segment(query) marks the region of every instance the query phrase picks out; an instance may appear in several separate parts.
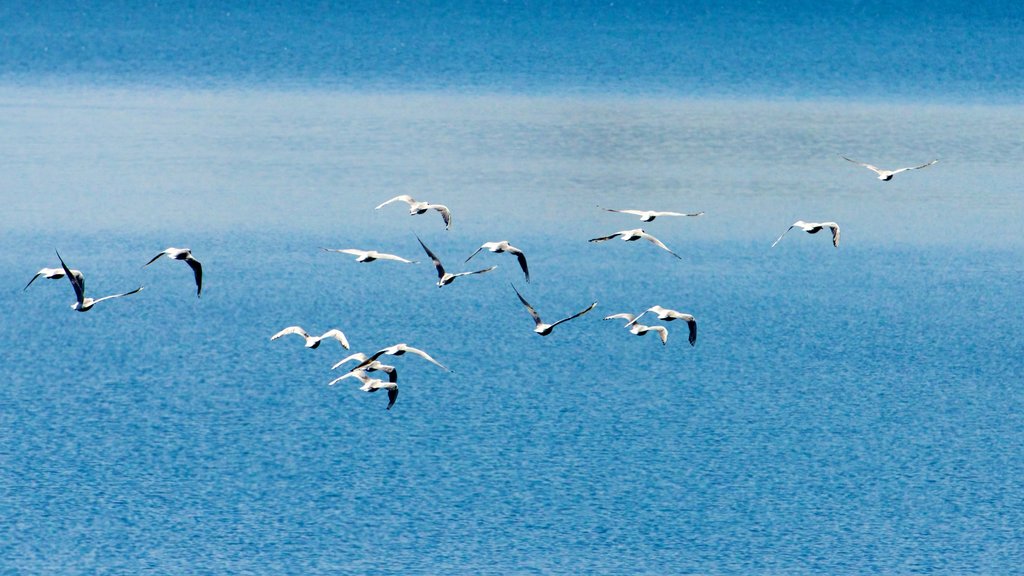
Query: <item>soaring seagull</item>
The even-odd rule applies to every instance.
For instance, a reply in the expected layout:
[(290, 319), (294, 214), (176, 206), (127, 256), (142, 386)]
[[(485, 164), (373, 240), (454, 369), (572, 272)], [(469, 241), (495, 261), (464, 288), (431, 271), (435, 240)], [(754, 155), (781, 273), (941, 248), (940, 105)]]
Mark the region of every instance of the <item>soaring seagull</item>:
[(270, 340), (275, 340), (283, 336), (291, 334), (299, 335), (305, 339), (305, 347), (312, 349), (318, 348), (324, 339), (334, 339), (338, 341), (344, 349), (349, 349), (349, 343), (344, 333), (336, 329), (331, 329), (319, 336), (312, 336), (299, 326), (290, 326), (271, 336)]
[(89, 310), (96, 304), (105, 300), (127, 296), (137, 293), (143, 289), (142, 286), (129, 292), (107, 296), (98, 299), (88, 298), (84, 296), (84, 283), (80, 281), (73, 271), (68, 268), (57, 252), (58, 259), (60, 260), (64, 274), (71, 283), (76, 295), (76, 302), (70, 306), (72, 309), (80, 312), (85, 312)]
[(396, 255), (370, 250), (368, 251), (356, 249), (339, 249), (321, 248), (322, 251), (341, 253), (357, 256), (356, 261), (361, 263), (372, 262), (376, 260), (391, 260), (406, 263), (416, 263), (418, 262), (405, 259)]
[(820, 223), (810, 222), (806, 222), (799, 220), (795, 222), (785, 231), (779, 237), (772, 245), (773, 248), (782, 238), (790, 230), (797, 227), (810, 234), (815, 234), (825, 228), (829, 228), (832, 233), (833, 246), (838, 247), (840, 236), (840, 228), (838, 224), (834, 222), (824, 222)]
[[(47, 279), (61, 279), (65, 277), (65, 273), (63, 268), (42, 268), (36, 273), (23, 289), (24, 292), (38, 277), (42, 276)], [(84, 290), (84, 277), (80, 271), (76, 270), (70, 270), (70, 272), (77, 280)]]
[(468, 272), (462, 272), (454, 274), (446, 272), (442, 264), (436, 255), (421, 241), (417, 235), (417, 239), (432, 262), (437, 271), (438, 279), (437, 286), (440, 288), (451, 283), (458, 277), (489, 272), (495, 269), (498, 266), (492, 266), (488, 268), (480, 270)]
[(174, 260), (184, 260), (193, 271), (195, 280), (197, 287), (197, 297), (201, 297), (202, 283), (202, 266), (200, 262), (193, 257), (190, 249), (186, 248), (177, 248), (171, 247), (158, 254), (142, 267), (145, 267), (151, 264), (162, 256), (167, 256)]
[(938, 162), (937, 159), (918, 166), (908, 167), (892, 170), (881, 169), (873, 165), (857, 161), (844, 156), (840, 156), (844, 159), (848, 161), (864, 167), (876, 173), (879, 180), (886, 181), (892, 180), (893, 176), (902, 172), (924, 168), (928, 167)]
[(589, 242), (603, 242), (620, 236), (622, 240), (628, 242), (644, 239), (667, 251), (678, 259), (682, 258), (668, 248), (665, 244), (653, 236), (647, 233), (642, 229), (632, 229), (617, 232), (607, 236), (590, 239)]
[(605, 211), (635, 215), (640, 217), (641, 222), (649, 222), (653, 221), (660, 216), (679, 216), (694, 217), (704, 215), (703, 211), (692, 213), (685, 213), (662, 211), (656, 211), (629, 209), (613, 209), (601, 208)]
[(522, 250), (513, 246), (507, 241), (499, 241), (497, 242), (486, 242), (465, 260), (466, 263), (482, 250), (486, 249), (494, 253), (507, 253), (515, 255), (528, 283), (530, 278), (526, 257)]
[(597, 302), (592, 303), (589, 307), (573, 315), (550, 324), (544, 323), (537, 312), (525, 299), (518, 291), (513, 283), (512, 286), (519, 299), (524, 306), (535, 321), (535, 325), (534, 332), (542, 336), (550, 334), (555, 327), (560, 324), (576, 318), (585, 314), (592, 310), (597, 304)]
[(450, 229), (451, 223), (451, 213), (448, 207), (444, 205), (418, 201), (408, 195), (399, 195), (380, 204), (374, 209), (379, 209), (393, 202), (400, 201), (407, 203), (409, 206), (409, 211), (410, 215), (415, 215), (422, 214), (431, 209), (439, 211), (442, 216), (446, 226), (446, 230)]
[(649, 308), (626, 324), (627, 327), (632, 324), (637, 325), (639, 318), (650, 312), (655, 314), (659, 320), (666, 321), (682, 320), (687, 323), (689, 330), (689, 343), (694, 346), (697, 339), (697, 324), (693, 315), (666, 308), (657, 305)]
[(385, 409), (390, 410), (394, 404), (398, 395), (398, 388), (396, 380), (386, 381), (369, 377), (363, 370), (357, 370), (346, 374), (336, 379), (329, 384), (332, 385), (341, 380), (350, 377), (356, 377), (362, 384), (360, 390), (370, 393), (375, 392), (382, 389), (387, 390), (389, 401)]

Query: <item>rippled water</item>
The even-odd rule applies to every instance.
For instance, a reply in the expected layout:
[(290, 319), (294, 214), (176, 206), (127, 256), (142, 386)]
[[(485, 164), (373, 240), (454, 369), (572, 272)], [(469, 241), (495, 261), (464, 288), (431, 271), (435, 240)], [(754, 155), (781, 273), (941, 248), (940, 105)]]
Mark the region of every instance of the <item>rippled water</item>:
[[(1021, 348), (1020, 114), (1017, 109), (435, 95), (367, 96), (326, 92), (153, 91), (72, 89), (65, 95), (9, 87), (0, 94), (5, 209), (0, 275), (5, 386), (1, 386), (0, 561), (7, 571), (29, 573), (489, 573), (534, 572), (724, 573), (1011, 572), (1021, 556), (1023, 435)], [(399, 358), (401, 393), (395, 407), (346, 383), (327, 388), (331, 364), (347, 353), (328, 342), (315, 351), (269, 335), (288, 325), (344, 329), (355, 350), (370, 351), (400, 341), (424, 348), (454, 370), (450, 374), (415, 358)], [(483, 241), (507, 238), (527, 251), (534, 281), (527, 285), (507, 255), (480, 254), (470, 263), (500, 268), (438, 290), (428, 264), (355, 263), (320, 246), (376, 248), (422, 259), (415, 232), (454, 270)], [(701, 324), (696, 348), (673, 323), (667, 347), (599, 318), (656, 304), (693, 312)], [(633, 219), (597, 210), (596, 205), (707, 211), (701, 219), (660, 219), (644, 226), (684, 257), (682, 262), (647, 244), (588, 244), (585, 239), (638, 225)], [(146, 284), (143, 293), (76, 314), (67, 281), (40, 281), (20, 291), (37, 268), (53, 265), (55, 247), (97, 296)], [(434, 213), (411, 218), (401, 206), (372, 207), (400, 192), (450, 204), (456, 220), (448, 233)], [(538, 338), (508, 283), (513, 281), (547, 321), (600, 302), (592, 313)], [(177, 261), (141, 266), (167, 245), (190, 246), (206, 268), (203, 299), (196, 299), (189, 269)], [(884, 183), (835, 155), (840, 153), (894, 167), (940, 157), (940, 164)], [(772, 250), (771, 241), (795, 218), (839, 220), (844, 243), (793, 232)]]

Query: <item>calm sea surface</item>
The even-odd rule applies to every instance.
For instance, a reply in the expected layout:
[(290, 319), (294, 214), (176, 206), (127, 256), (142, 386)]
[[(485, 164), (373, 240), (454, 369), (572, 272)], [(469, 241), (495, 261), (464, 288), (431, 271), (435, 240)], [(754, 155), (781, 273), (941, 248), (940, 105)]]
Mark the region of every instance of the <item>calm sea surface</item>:
[[(448, 3), (305, 9), (265, 2), (254, 8), (95, 8), (68, 1), (42, 9), (13, 2), (0, 10), (0, 297), (0, 572), (15, 574), (475, 574), (546, 573), (712, 574), (1019, 573), (1024, 551), (1024, 343), (1021, 283), (1024, 266), (1020, 20), (1009, 3), (943, 6), (924, 16), (910, 6), (854, 3), (833, 13), (798, 3), (774, 16), (751, 5), (619, 5), (589, 9)], [(402, 342), (427, 350), (452, 372), (407, 355), (396, 359), (401, 395), (389, 412), (386, 395), (361, 392), (329, 367), (349, 353), (332, 341), (308, 351), (295, 336), (270, 342), (276, 331), (296, 324), (316, 333), (340, 327), (358, 352)], [(659, 305), (693, 313), (700, 326), (695, 348), (675, 321), (666, 346), (600, 318)], [(54, 249), (83, 274), (94, 298), (145, 285), (143, 292), (75, 314), (69, 282), (41, 279), (21, 290), (39, 268), (57, 266)], [(455, 272), (497, 264), (497, 270), (438, 289), (417, 235)], [(183, 262), (144, 263), (168, 246), (189, 246), (206, 270), (202, 300)], [(539, 338), (511, 283), (551, 322), (598, 302), (596, 310)], [(452, 230), (434, 212), (411, 218), (402, 204), (373, 208), (399, 193), (449, 205)], [(682, 256), (681, 261), (647, 243), (587, 243), (587, 239), (641, 226)], [(485, 252), (462, 264), (481, 243), (504, 238), (526, 251), (533, 281), (525, 283), (513, 257)], [(797, 231), (769, 246), (796, 219), (839, 222), (842, 242)], [(375, 249), (422, 261), (362, 264), (319, 247)], [(661, 218), (649, 224), (598, 207), (706, 211), (701, 218)], [(939, 159), (939, 164), (883, 182), (839, 154), (893, 169)]]

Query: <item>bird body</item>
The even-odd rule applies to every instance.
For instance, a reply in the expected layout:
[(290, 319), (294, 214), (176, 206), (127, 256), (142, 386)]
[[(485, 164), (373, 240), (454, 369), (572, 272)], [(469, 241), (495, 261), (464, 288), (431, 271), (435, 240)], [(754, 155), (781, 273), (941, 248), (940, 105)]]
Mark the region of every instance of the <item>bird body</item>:
[(499, 241), (497, 242), (486, 242), (465, 260), (466, 263), (482, 250), (486, 249), (494, 253), (507, 253), (515, 255), (528, 283), (530, 280), (530, 276), (526, 258), (522, 250), (513, 246), (507, 241)]
[[(689, 330), (689, 343), (694, 346), (697, 339), (697, 324), (693, 315), (666, 308), (657, 305), (649, 308), (626, 324), (626, 327), (639, 325), (638, 321), (641, 317), (650, 312), (655, 314), (659, 320), (671, 322), (675, 320), (681, 320), (687, 323)], [(667, 333), (662, 339), (667, 338)], [(648, 327), (652, 329), (656, 327)]]
[(439, 259), (417, 236), (417, 239), (426, 253), (431, 259), (434, 266), (437, 272), (438, 278), (436, 285), (440, 288), (449, 284), (459, 277), (490, 272), (498, 266), (492, 266), (488, 268), (469, 272), (462, 272), (453, 274), (446, 271)]
[[(51, 279), (53, 280), (65, 278), (65, 272), (63, 268), (42, 268), (36, 273), (23, 289), (24, 292), (37, 278), (41, 276), (47, 279)], [(84, 288), (84, 277), (80, 271), (72, 269), (70, 272), (80, 285)]]
[(906, 171), (920, 169), (928, 167), (938, 162), (937, 159), (918, 166), (907, 167), (894, 170), (881, 169), (873, 165), (857, 161), (844, 156), (840, 156), (844, 159), (850, 162), (857, 164), (870, 170), (876, 173), (878, 179), (882, 181), (890, 181), (895, 175)]
[(840, 236), (840, 228), (838, 224), (834, 222), (806, 222), (798, 220), (785, 230), (772, 245), (773, 248), (782, 238), (790, 230), (796, 227), (810, 234), (815, 234), (825, 228), (829, 228), (832, 232), (833, 246), (838, 247)]
[(177, 248), (171, 247), (158, 254), (142, 267), (145, 267), (151, 264), (162, 256), (166, 256), (174, 260), (183, 260), (192, 269), (197, 287), (197, 297), (201, 297), (202, 283), (202, 266), (200, 262), (194, 258), (189, 248)]
[(601, 208), (606, 211), (634, 215), (640, 217), (641, 222), (650, 222), (661, 216), (679, 216), (694, 217), (704, 215), (703, 211), (695, 213), (684, 213), (664, 211), (641, 210), (629, 209), (613, 209)]
[(591, 311), (597, 304), (597, 302), (592, 303), (589, 307), (577, 313), (550, 324), (544, 323), (535, 309), (525, 299), (518, 291), (513, 284), (512, 286), (515, 292), (521, 302), (535, 321), (535, 325), (534, 332), (542, 336), (546, 336), (550, 334), (554, 328), (558, 325), (583, 315)]
[(275, 340), (283, 336), (291, 334), (299, 335), (305, 339), (305, 347), (312, 349), (318, 348), (324, 339), (334, 339), (338, 341), (344, 349), (349, 349), (349, 343), (344, 333), (336, 329), (331, 329), (319, 336), (312, 336), (299, 326), (290, 326), (271, 336), (270, 340)]
[(607, 236), (590, 239), (589, 242), (603, 242), (620, 236), (623, 241), (629, 242), (643, 239), (648, 241), (668, 252), (680, 260), (682, 258), (671, 250), (663, 243), (655, 237), (647, 233), (642, 229), (632, 229), (617, 232)]
[(408, 195), (399, 195), (380, 204), (374, 209), (379, 209), (393, 202), (400, 201), (407, 203), (409, 206), (409, 211), (410, 215), (417, 215), (422, 214), (431, 209), (440, 212), (444, 221), (446, 226), (446, 230), (450, 229), (451, 221), (451, 213), (448, 207), (444, 205), (418, 201)]
[(124, 293), (116, 294), (96, 299), (90, 298), (84, 296), (84, 282), (81, 278), (80, 272), (77, 277), (72, 270), (70, 270), (57, 252), (58, 259), (60, 260), (64, 274), (70, 282), (76, 295), (76, 302), (71, 305), (71, 309), (81, 312), (85, 312), (89, 310), (97, 303), (107, 300), (135, 294), (142, 290), (142, 286), (134, 290)]
[(405, 259), (396, 255), (380, 252), (373, 250), (345, 249), (337, 249), (321, 248), (321, 250), (328, 252), (334, 252), (347, 254), (357, 256), (356, 261), (363, 263), (372, 262), (376, 260), (390, 260), (405, 263), (410, 263), (414, 264), (418, 262)]

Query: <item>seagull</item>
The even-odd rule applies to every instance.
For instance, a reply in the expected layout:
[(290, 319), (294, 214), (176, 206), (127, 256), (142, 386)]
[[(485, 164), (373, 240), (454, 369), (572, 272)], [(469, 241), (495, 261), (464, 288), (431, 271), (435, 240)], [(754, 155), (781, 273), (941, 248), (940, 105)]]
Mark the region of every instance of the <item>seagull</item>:
[[(367, 357), (349, 372), (362, 370), (383, 355), (388, 355), (401, 356), (408, 352), (417, 355), (446, 370), (450, 370), (445, 366), (434, 359), (425, 352), (419, 349), (409, 346), (404, 343), (399, 343), (392, 346), (382, 349)], [(344, 359), (341, 363), (347, 361), (353, 357)]]
[(378, 371), (385, 372), (388, 376), (388, 381), (392, 383), (397, 383), (398, 377), (397, 369), (393, 366), (384, 364), (378, 361), (373, 361), (361, 369), (350, 371), (328, 383), (328, 386), (332, 386), (342, 380), (350, 377), (354, 377), (358, 374)]
[(351, 376), (356, 378), (362, 382), (361, 390), (370, 393), (383, 389), (387, 390), (389, 402), (385, 408), (389, 411), (397, 399), (398, 393), (398, 387), (395, 381), (387, 381), (371, 378), (361, 370), (351, 372), (336, 379), (329, 384), (332, 385), (340, 380)]
[(628, 242), (640, 239), (644, 239), (667, 251), (678, 259), (682, 258), (668, 248), (665, 244), (653, 236), (647, 233), (642, 229), (631, 229), (617, 232), (607, 236), (590, 239), (589, 242), (603, 242), (621, 236), (622, 240)]
[(379, 209), (386, 205), (396, 201), (402, 201), (408, 204), (410, 215), (415, 215), (422, 214), (431, 209), (439, 211), (442, 216), (446, 226), (446, 230), (450, 229), (451, 221), (451, 214), (448, 207), (440, 204), (432, 204), (415, 200), (410, 195), (399, 195), (380, 204), (374, 209)]
[(654, 331), (658, 333), (663, 345), (667, 343), (668, 333), (667, 327), (659, 326), (652, 326), (636, 323), (638, 317), (629, 313), (619, 313), (604, 317), (603, 320), (622, 319), (627, 320), (627, 324), (623, 327), (630, 327), (630, 332), (635, 335), (641, 336), (650, 331)]
[(452, 282), (458, 277), (489, 272), (495, 269), (498, 266), (492, 266), (485, 269), (469, 272), (462, 272), (454, 274), (447, 273), (437, 256), (417, 237), (417, 239), (427, 254), (431, 259), (437, 271), (438, 279), (437, 286), (440, 288)]
[[(49, 279), (61, 279), (65, 277), (65, 273), (63, 268), (42, 268), (37, 272), (23, 289), (24, 292), (39, 276)], [(76, 279), (79, 284), (84, 288), (84, 277), (80, 271), (76, 270), (70, 270), (70, 272)]]
[(838, 247), (840, 236), (840, 228), (838, 224), (834, 222), (824, 222), (820, 223), (810, 222), (806, 222), (799, 220), (791, 225), (771, 246), (774, 247), (788, 231), (795, 227), (799, 227), (807, 233), (814, 234), (825, 228), (830, 228), (832, 233), (834, 247)]
[(197, 288), (197, 297), (201, 297), (202, 283), (202, 266), (200, 262), (193, 257), (190, 249), (186, 248), (177, 248), (171, 247), (158, 254), (142, 267), (148, 266), (161, 257), (165, 255), (174, 260), (184, 260), (193, 271)]
[(689, 341), (692, 347), (695, 345), (697, 338), (697, 326), (695, 318), (690, 314), (684, 313), (662, 307), (657, 305), (649, 308), (626, 324), (627, 328), (631, 324), (636, 324), (640, 317), (649, 312), (653, 313), (657, 316), (659, 320), (666, 321), (683, 320), (688, 324), (689, 332)]
[(873, 165), (857, 161), (844, 156), (840, 156), (844, 159), (848, 161), (864, 167), (876, 173), (879, 180), (886, 181), (892, 180), (893, 176), (899, 173), (928, 167), (938, 162), (937, 159), (918, 166), (908, 167), (892, 170), (888, 170), (880, 169)]
[(329, 252), (337, 252), (357, 256), (356, 262), (372, 262), (376, 260), (391, 260), (406, 263), (418, 263), (418, 262), (405, 259), (396, 255), (379, 252), (372, 250), (367, 251), (356, 249), (337, 249), (321, 248), (321, 250)]
[(530, 280), (529, 272), (526, 258), (524, 254), (520, 249), (510, 245), (508, 241), (502, 241), (498, 242), (486, 242), (465, 260), (466, 263), (484, 248), (494, 253), (502, 253), (506, 252), (516, 256), (520, 266), (524, 273), (526, 281), (529, 282)]
[(89, 310), (96, 304), (105, 300), (131, 295), (137, 293), (143, 289), (142, 286), (129, 292), (107, 296), (97, 299), (88, 298), (84, 296), (84, 282), (80, 281), (81, 273), (76, 276), (74, 272), (68, 268), (57, 252), (58, 259), (60, 260), (64, 274), (71, 283), (76, 295), (77, 301), (71, 305), (71, 309), (81, 312), (85, 312)]
[(533, 318), (535, 322), (534, 332), (542, 336), (550, 334), (555, 327), (560, 324), (576, 318), (585, 314), (592, 310), (597, 304), (597, 302), (592, 303), (589, 307), (573, 315), (550, 324), (544, 323), (536, 311), (523, 297), (518, 291), (513, 284), (512, 286), (519, 299)]
[(349, 343), (344, 333), (336, 329), (332, 329), (319, 336), (312, 336), (299, 326), (290, 326), (271, 336), (270, 340), (275, 340), (285, 335), (294, 334), (301, 336), (305, 339), (305, 348), (316, 349), (324, 339), (332, 338), (340, 342), (341, 346), (346, 349), (349, 349)]
[(640, 217), (641, 222), (649, 222), (653, 221), (660, 216), (681, 216), (694, 217), (703, 215), (706, 212), (702, 211), (695, 213), (685, 213), (661, 211), (649, 211), (630, 209), (613, 209), (601, 208), (605, 211), (635, 215)]

